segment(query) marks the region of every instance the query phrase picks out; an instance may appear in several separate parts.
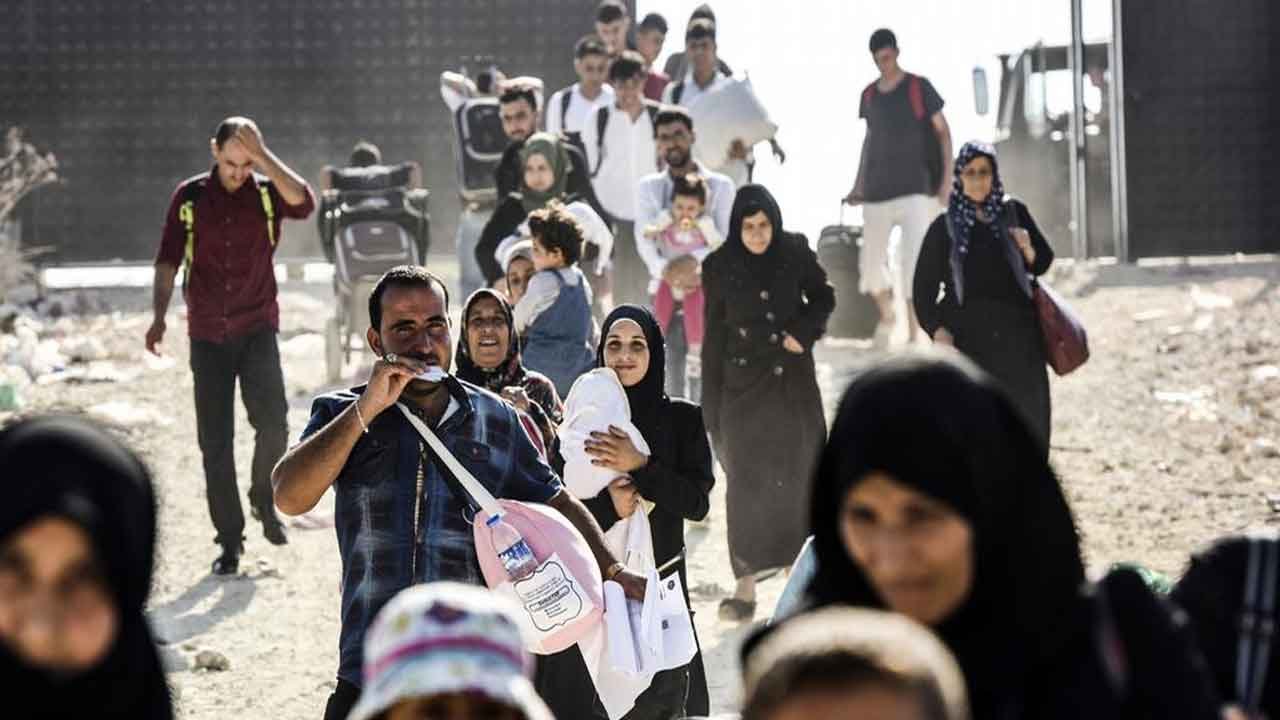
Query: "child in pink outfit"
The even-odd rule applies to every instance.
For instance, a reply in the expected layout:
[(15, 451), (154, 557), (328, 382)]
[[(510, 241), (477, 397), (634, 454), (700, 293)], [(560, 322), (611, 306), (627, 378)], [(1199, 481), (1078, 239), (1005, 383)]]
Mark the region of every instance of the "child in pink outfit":
[[(645, 233), (654, 239), (667, 264), (662, 277), (653, 279), (655, 317), (666, 335), (678, 303), (683, 304), (685, 333), (690, 359), (699, 357), (704, 334), (703, 311), (705, 301), (698, 269), (702, 260), (723, 241), (706, 210), (707, 186), (702, 176), (692, 173), (674, 181), (671, 208), (660, 213), (655, 224), (645, 229)], [(680, 259), (690, 256), (696, 263)]]

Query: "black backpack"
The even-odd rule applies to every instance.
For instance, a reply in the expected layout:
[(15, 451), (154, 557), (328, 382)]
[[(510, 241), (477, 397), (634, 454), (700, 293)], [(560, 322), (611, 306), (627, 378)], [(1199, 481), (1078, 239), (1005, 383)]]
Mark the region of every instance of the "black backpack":
[[(591, 170), (591, 177), (595, 177), (603, 164), (604, 154), (604, 141), (605, 133), (611, 112), (609, 105), (599, 107), (596, 113), (597, 147), (597, 166)], [(656, 118), (660, 110), (660, 104), (644, 98), (643, 105), (645, 110), (648, 114), (652, 125), (656, 125)]]

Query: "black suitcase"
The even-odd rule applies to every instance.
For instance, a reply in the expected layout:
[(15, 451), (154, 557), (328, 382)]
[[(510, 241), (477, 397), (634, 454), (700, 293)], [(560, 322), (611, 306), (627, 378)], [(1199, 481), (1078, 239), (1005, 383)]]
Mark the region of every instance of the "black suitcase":
[(859, 259), (862, 247), (862, 227), (847, 225), (843, 222), (844, 205), (842, 201), (839, 224), (823, 227), (817, 245), (818, 261), (827, 273), (829, 282), (835, 290), (836, 302), (835, 309), (828, 323), (828, 334), (833, 337), (858, 338), (869, 338), (873, 336), (879, 321), (879, 312), (873, 297), (859, 292)]

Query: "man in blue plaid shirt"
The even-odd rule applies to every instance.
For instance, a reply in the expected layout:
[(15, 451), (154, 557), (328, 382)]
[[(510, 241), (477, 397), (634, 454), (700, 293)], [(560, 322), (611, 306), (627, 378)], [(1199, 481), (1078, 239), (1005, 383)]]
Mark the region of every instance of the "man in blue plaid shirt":
[(646, 579), (625, 569), (608, 550), (601, 529), (586, 508), (562, 488), (559, 479), (541, 457), (511, 407), (495, 395), (447, 375), (435, 382), (417, 377), (431, 368), (450, 368), (453, 345), (446, 287), (422, 266), (400, 266), (385, 273), (371, 294), (368, 342), (379, 358), (366, 385), (317, 397), (301, 442), (287, 453), (273, 472), (276, 505), (292, 516), (312, 509), (330, 485), (336, 491), (336, 531), (343, 567), (338, 685), (326, 708), (325, 718), (344, 718), (360, 694), (363, 636), (378, 610), (400, 590), (417, 583), (446, 580), (483, 584), (464, 498), (459, 496), (408, 421), (398, 411), (383, 412), (401, 400), (438, 434), (447, 447), (495, 497), (546, 504), (562, 512), (586, 538), (605, 576), (621, 583), (629, 597), (643, 599)]

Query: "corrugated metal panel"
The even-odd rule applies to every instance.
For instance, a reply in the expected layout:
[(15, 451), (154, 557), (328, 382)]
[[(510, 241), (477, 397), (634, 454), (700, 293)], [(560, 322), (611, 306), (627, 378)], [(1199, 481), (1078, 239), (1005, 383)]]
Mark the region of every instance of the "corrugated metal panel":
[[(67, 183), (33, 194), (36, 242), (56, 244), (60, 261), (140, 260), (152, 258), (169, 196), (176, 182), (210, 165), (206, 141), (218, 120), (230, 114), (244, 114), (256, 118), (273, 150), (314, 184), (323, 165), (343, 161), (355, 141), (364, 137), (379, 144), (389, 160), (413, 159), (423, 164), (426, 184), (432, 189), (433, 237), (447, 245), (457, 211), (449, 115), (439, 95), (438, 74), (476, 55), (492, 57), (509, 73), (543, 76), (550, 91), (572, 82), (571, 45), (591, 29), (596, 0), (292, 0), (263, 3), (256, 0), (19, 0), (7, 7), (0, 37), (0, 122), (26, 125), (34, 142), (57, 153)], [(287, 255), (319, 254), (312, 223), (290, 223), (281, 252)]]

